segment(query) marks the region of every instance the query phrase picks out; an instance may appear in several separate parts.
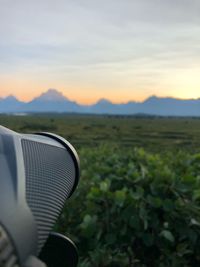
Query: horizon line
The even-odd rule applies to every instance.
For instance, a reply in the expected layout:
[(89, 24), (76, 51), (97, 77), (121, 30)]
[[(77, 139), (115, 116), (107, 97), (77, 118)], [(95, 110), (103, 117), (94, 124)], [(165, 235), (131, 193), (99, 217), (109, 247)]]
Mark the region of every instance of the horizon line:
[(196, 100), (200, 99), (200, 97), (194, 98), (184, 98), (172, 96), (167, 95), (165, 96), (161, 96), (154, 94), (148, 96), (141, 100), (140, 101), (131, 99), (127, 101), (121, 102), (115, 102), (109, 99), (110, 98), (103, 97), (103, 96), (97, 99), (96, 101), (89, 104), (82, 103), (74, 99), (72, 99), (67, 96), (61, 91), (57, 89), (54, 89), (50, 88), (45, 91), (42, 92), (28, 101), (21, 100), (17, 95), (13, 94), (9, 94), (5, 96), (0, 96), (0, 100), (5, 99), (10, 97), (14, 97), (15, 98), (19, 101), (25, 103), (29, 103), (35, 99), (40, 97), (44, 94), (48, 93), (50, 90), (54, 90), (56, 92), (61, 95), (68, 100), (72, 102), (75, 102), (80, 105), (84, 105), (88, 106), (96, 104), (102, 100), (104, 100), (109, 102), (112, 104), (127, 104), (131, 102), (138, 103), (142, 103), (153, 97), (162, 99), (169, 98), (179, 100)]

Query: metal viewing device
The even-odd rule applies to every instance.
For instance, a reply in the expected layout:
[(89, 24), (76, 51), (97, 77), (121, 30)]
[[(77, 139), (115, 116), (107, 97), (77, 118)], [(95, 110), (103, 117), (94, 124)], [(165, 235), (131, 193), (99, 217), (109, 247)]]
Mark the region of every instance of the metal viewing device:
[(4, 127), (0, 126), (0, 267), (73, 267), (77, 266), (78, 260), (78, 256), (76, 248), (72, 241), (66, 237), (60, 234), (51, 232), (61, 210), (67, 198), (71, 196), (77, 186), (79, 178), (79, 161), (77, 153), (70, 143), (63, 138), (57, 135), (49, 133), (40, 133), (31, 135), (27, 134), (19, 134)]

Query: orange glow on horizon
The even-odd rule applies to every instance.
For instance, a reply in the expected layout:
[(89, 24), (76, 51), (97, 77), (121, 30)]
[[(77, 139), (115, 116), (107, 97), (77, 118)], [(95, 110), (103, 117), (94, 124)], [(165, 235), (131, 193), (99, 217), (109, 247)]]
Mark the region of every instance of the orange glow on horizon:
[(160, 97), (172, 97), (182, 99), (195, 99), (200, 98), (200, 85), (199, 72), (193, 70), (189, 72), (187, 71), (179, 73), (174, 73), (174, 77), (172, 75), (170, 80), (168, 75), (161, 83), (151, 87), (147, 85), (142, 87), (141, 85), (127, 84), (125, 83), (114, 88), (112, 88), (116, 85), (104, 87), (106, 86), (95, 85), (77, 84), (69, 83), (66, 87), (66, 83), (63, 82), (39, 80), (37, 81), (33, 79), (22, 79), (22, 77), (12, 76), (0, 76), (0, 97), (5, 97), (12, 94), (22, 101), (29, 102), (34, 98), (45, 92), (50, 88), (54, 88), (60, 92), (71, 101), (75, 101), (80, 104), (87, 104), (85, 105), (93, 104), (100, 99), (104, 98), (114, 103), (126, 103), (130, 101), (136, 101), (141, 102), (153, 95)]
[[(89, 92), (89, 94), (85, 94), (83, 95), (79, 93), (84, 90), (80, 89), (78, 91), (77, 87), (76, 90), (72, 89), (63, 90), (57, 89), (58, 87), (54, 88), (60, 92), (71, 101), (74, 101), (80, 104), (88, 105), (96, 103), (99, 100), (103, 98), (108, 100), (113, 103), (117, 104), (130, 102), (131, 101), (142, 102), (146, 100), (149, 96), (155, 95), (158, 97), (172, 97), (180, 99), (192, 99), (190, 98), (196, 99), (200, 97), (200, 94), (193, 97), (188, 96), (183, 94), (182, 96), (178, 94), (168, 94), (164, 95), (160, 94), (152, 94), (144, 96), (139, 95), (135, 95), (135, 97), (127, 95), (117, 95), (115, 94), (113, 95), (110, 93), (104, 96), (100, 94), (92, 94), (92, 92)], [(32, 100), (34, 98), (39, 96), (43, 93), (47, 91), (49, 88), (42, 90), (38, 88), (29, 89), (29, 91), (23, 90), (10, 91), (8, 90), (1, 90), (0, 88), (0, 97), (7, 97), (8, 95), (12, 95), (16, 97), (17, 99), (21, 101), (28, 102)]]
[[(87, 105), (96, 103), (100, 99), (104, 98), (114, 103), (125, 103), (131, 101), (142, 101), (148, 97), (148, 94), (147, 96), (140, 94), (131, 94), (129, 89), (127, 93), (124, 89), (118, 88), (120, 89), (100, 90), (99, 88), (85, 87), (87, 86), (76, 87), (72, 85), (67, 87), (62, 84), (54, 83), (46, 83), (42, 84), (36, 83), (32, 81), (27, 81), (23, 80), (23, 81), (16, 79), (9, 83), (6, 78), (3, 82), (2, 78), (0, 81), (0, 97), (5, 97), (9, 95), (14, 95), (18, 99), (22, 101), (27, 102), (31, 101), (33, 98), (37, 97), (48, 90), (50, 88), (54, 88), (60, 92), (71, 101), (75, 101), (78, 103)], [(117, 90), (117, 95), (116, 93)]]
[[(67, 98), (72, 101), (76, 101), (77, 103), (82, 104), (88, 105), (96, 103), (99, 100), (103, 98), (117, 104), (122, 103), (126, 103), (130, 101), (142, 102), (152, 95), (156, 95), (158, 97), (172, 97), (182, 99), (192, 99), (190, 98), (196, 99), (200, 97), (200, 93), (198, 96), (198, 94), (192, 97), (188, 94), (182, 94), (182, 95), (176, 92), (174, 93), (176, 94), (160, 94), (138, 95), (133, 96), (122, 94), (112, 94), (111, 92), (105, 95), (103, 95), (92, 92), (92, 89), (88, 90), (87, 91), (81, 88), (80, 89), (74, 88), (76, 89), (70, 89), (62, 90), (58, 88), (60, 87), (55, 87), (55, 89), (62, 93)], [(21, 89), (16, 88), (16, 90), (8, 90), (4, 89), (4, 90), (0, 89), (0, 97), (6, 97), (9, 95), (13, 95), (18, 99), (21, 101), (28, 102), (32, 100), (33, 98), (37, 97), (48, 90), (50, 87), (43, 90), (34, 87), (32, 88), (29, 87), (29, 91)], [(85, 91), (84, 95), (80, 92)]]

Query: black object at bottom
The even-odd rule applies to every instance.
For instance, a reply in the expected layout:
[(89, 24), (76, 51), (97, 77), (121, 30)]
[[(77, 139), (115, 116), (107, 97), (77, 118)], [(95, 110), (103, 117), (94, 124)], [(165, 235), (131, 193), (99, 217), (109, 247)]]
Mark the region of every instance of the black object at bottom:
[(48, 267), (76, 267), (78, 263), (78, 254), (77, 249), (73, 242), (68, 238), (63, 235), (56, 233), (50, 233), (49, 237), (48, 237), (47, 241), (42, 249), (42, 250), (39, 257), (43, 262), (45, 262)]

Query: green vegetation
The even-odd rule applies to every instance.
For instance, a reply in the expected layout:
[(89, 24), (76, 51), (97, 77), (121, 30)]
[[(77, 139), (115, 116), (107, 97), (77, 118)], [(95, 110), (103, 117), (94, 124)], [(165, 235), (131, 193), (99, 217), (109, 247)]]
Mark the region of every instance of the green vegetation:
[(146, 118), (107, 116), (51, 115), (19, 116), (0, 116), (0, 123), (14, 130), (24, 132), (52, 131), (68, 139), (77, 149), (80, 156), (82, 173), (79, 186), (73, 197), (67, 202), (62, 214), (56, 225), (56, 229), (70, 236), (78, 246), (80, 255), (80, 267), (180, 267), (195, 267), (200, 266), (200, 119), (180, 118)]
[(70, 233), (72, 238), (78, 245), (82, 261), (80, 266), (95, 267), (107, 266), (111, 267), (144, 266), (149, 267), (194, 266), (200, 266), (200, 164), (200, 154), (193, 156), (179, 152), (175, 157), (171, 152), (161, 156), (145, 152), (143, 149), (130, 149), (124, 153), (118, 148), (107, 146), (103, 146), (95, 149), (84, 148), (79, 152), (82, 159), (82, 177), (79, 189), (73, 199), (65, 206), (63, 214), (58, 223), (57, 229), (65, 233)]
[(159, 152), (162, 150), (176, 150), (183, 149), (191, 152), (200, 151), (200, 118), (193, 119), (187, 118), (170, 118), (142, 117), (118, 116), (66, 115), (60, 115), (48, 114), (46, 115), (18, 116), (0, 115), (0, 124), (21, 132), (53, 131), (68, 139), (77, 149), (84, 147), (95, 147), (104, 143), (108, 143), (111, 145), (118, 145), (125, 148), (142, 147), (151, 152)]

